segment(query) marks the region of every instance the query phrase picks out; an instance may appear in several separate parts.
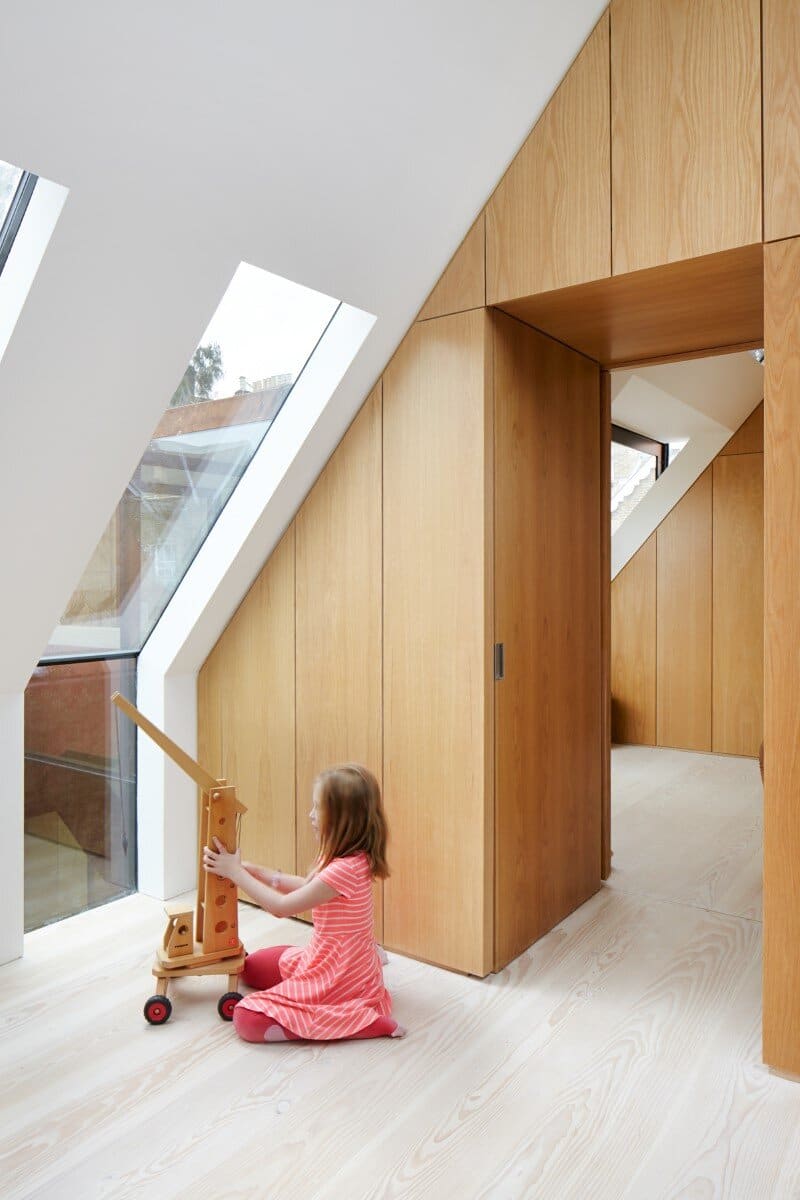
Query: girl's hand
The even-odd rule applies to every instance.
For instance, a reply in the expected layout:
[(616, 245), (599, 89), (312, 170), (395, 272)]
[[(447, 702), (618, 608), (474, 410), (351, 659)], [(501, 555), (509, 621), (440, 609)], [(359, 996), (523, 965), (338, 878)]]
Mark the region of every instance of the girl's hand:
[(215, 849), (211, 849), (207, 845), (203, 849), (203, 866), (207, 872), (236, 882), (242, 872), (241, 853), (239, 849), (234, 853), (229, 853), (216, 836), (213, 840)]

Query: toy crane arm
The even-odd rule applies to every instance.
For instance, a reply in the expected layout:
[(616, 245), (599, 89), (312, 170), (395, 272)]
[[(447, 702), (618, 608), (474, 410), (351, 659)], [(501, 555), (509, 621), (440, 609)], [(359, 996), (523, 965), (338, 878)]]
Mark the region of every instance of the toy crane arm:
[[(202, 860), (203, 845), (212, 845), (215, 837), (232, 853), (236, 851), (238, 840), (238, 819), (247, 809), (236, 797), (236, 788), (211, 775), (119, 693), (113, 693), (112, 702), (141, 729), (199, 786), (201, 793), (198, 827), (198, 900), (195, 923), (195, 941), (203, 946), (198, 953), (189, 955), (184, 920), (178, 923), (178, 945), (173, 936), (172, 924), (168, 929), (162, 949), (167, 958), (180, 956), (181, 963), (205, 963), (237, 955), (243, 950), (238, 935), (237, 892), (233, 882), (205, 873)], [(183, 912), (178, 915), (186, 918), (187, 914)], [(169, 913), (171, 924), (174, 914)]]
[(203, 792), (208, 793), (219, 786), (219, 781), (205, 770), (162, 731), (150, 721), (131, 703), (117, 692), (112, 695), (112, 702), (150, 737), (186, 774), (196, 782)]

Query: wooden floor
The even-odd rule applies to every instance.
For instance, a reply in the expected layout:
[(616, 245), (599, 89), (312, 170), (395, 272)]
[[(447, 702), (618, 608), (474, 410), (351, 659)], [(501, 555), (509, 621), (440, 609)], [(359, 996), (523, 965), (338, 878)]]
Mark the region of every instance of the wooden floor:
[[(26, 958), (0, 970), (2, 1109), (0, 1113), (0, 1196), (57, 1200), (191, 1198), (195, 1200), (355, 1200), (393, 1197), (564, 1200), (711, 1200), (716, 1197), (785, 1200), (800, 1197), (800, 1086), (773, 1075), (760, 1064), (759, 784), (757, 766), (746, 760), (627, 748), (614, 752), (614, 872), (609, 886), (503, 972), (482, 982), (393, 956), (385, 973), (408, 1038), (368, 1043), (246, 1046), (215, 1015), (220, 983), (206, 977), (176, 985), (173, 1019), (163, 1028), (149, 1028), (140, 1017), (161, 917), (159, 903), (134, 895), (28, 936)], [(306, 927), (244, 908), (242, 926), (246, 944), (306, 940)]]

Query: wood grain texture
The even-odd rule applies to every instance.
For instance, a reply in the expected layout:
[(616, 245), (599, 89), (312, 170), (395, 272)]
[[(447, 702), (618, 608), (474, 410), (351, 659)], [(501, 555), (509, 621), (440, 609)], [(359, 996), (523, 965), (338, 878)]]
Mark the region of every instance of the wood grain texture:
[(735, 454), (717, 457), (713, 465), (714, 514), (713, 539), (713, 750), (718, 753), (756, 756), (763, 737), (764, 588), (763, 575), (763, 454)]
[(760, 244), (635, 272), (502, 304), (503, 310), (575, 348), (606, 367), (673, 357), (690, 357), (697, 350), (715, 351), (723, 347), (763, 344), (763, 248)]
[[(706, 502), (691, 509), (688, 492), (656, 532), (660, 547), (658, 567), (658, 621), (659, 657), (657, 666), (658, 744), (751, 756), (756, 755), (762, 732), (754, 739), (753, 730), (763, 728), (758, 712), (764, 647), (759, 614), (763, 590), (762, 507), (756, 481), (763, 455), (737, 453), (737, 449), (760, 444), (760, 405), (722, 450), (706, 472), (713, 485), (710, 534), (707, 528)], [(625, 669), (633, 674), (639, 649), (635, 642), (623, 643), (614, 653), (631, 657)], [(711, 663), (709, 684), (707, 635), (707, 582), (710, 578), (712, 591), (710, 625)], [(625, 627), (625, 595), (620, 595), (616, 629)], [(643, 723), (649, 718), (646, 696), (638, 719)], [(751, 465), (728, 468), (740, 460)]]
[(491, 907), (487, 908), (486, 879), (491, 877), (491, 797), (486, 795), (487, 758), (486, 731), (492, 721), (485, 528), (490, 450), (486, 444), (486, 385), (488, 318), (483, 311), (475, 311), (415, 324), (384, 373), (384, 790), (392, 837), (393, 874), (384, 886), (384, 935), (387, 945), (460, 970), (484, 975), (491, 967)]
[(763, 453), (764, 443), (764, 410), (762, 401), (729, 440), (719, 453), (721, 456), (742, 454)]
[(504, 315), (495, 315), (495, 640), (505, 645), (505, 677), (495, 686), (495, 774), (496, 966), (504, 965), (600, 888), (600, 870), (603, 744), (602, 739), (599, 506), (600, 490), (600, 373), (590, 361)]
[(711, 747), (712, 589), (712, 471), (707, 469), (662, 522), (657, 531), (657, 745), (709, 751)]
[(757, 762), (743, 758), (662, 748), (618, 746), (612, 752), (613, 811), (615, 823), (614, 868), (608, 886), (759, 922), (762, 915), (763, 792)]
[(768, 241), (800, 235), (800, 7), (791, 0), (763, 0), (763, 44), (764, 206), (764, 238)]
[(657, 569), (656, 536), (655, 532), (611, 583), (611, 660), (612, 738), (615, 743), (656, 745), (656, 576)]
[(611, 85), (613, 270), (616, 275), (754, 243), (761, 239), (761, 127), (760, 0), (613, 0), (611, 7)]
[(425, 320), (484, 306), (486, 301), (485, 282), (485, 213), (482, 212), (464, 239), (428, 298), (417, 319)]
[(292, 524), (279, 543), (201, 669), (198, 682), (198, 751), (208, 769), (236, 785), (239, 797), (249, 810), (242, 820), (241, 848), (244, 859), (293, 873), (295, 869), (295, 677), (294, 528)]
[(487, 204), (487, 300), (490, 304), (604, 277), (611, 274), (610, 141), (609, 93), (609, 18), (606, 12), (591, 35)]
[[(317, 852), (317, 842), (309, 821), (313, 781), (321, 770), (350, 760), (365, 765), (382, 781), (382, 393), (380, 384), (373, 390), (296, 516), (296, 564), (297, 864), (301, 874), (310, 869)], [(376, 884), (376, 937), (382, 938), (382, 884)]]
[(800, 240), (795, 239), (765, 246), (765, 447), (764, 451), (765, 607), (764, 774), (765, 792), (764, 907), (764, 1058), (773, 1066), (800, 1076), (800, 907), (797, 902), (800, 885), (800, 742), (796, 733), (800, 705), (800, 538), (800, 424), (797, 419), (797, 404), (800, 391)]
[(609, 373), (602, 371), (600, 385), (600, 499), (599, 503), (600, 533), (600, 626), (601, 648), (601, 743), (602, 765), (601, 796), (601, 879), (607, 879), (611, 870), (611, 526), (607, 502), (611, 494), (611, 381)]

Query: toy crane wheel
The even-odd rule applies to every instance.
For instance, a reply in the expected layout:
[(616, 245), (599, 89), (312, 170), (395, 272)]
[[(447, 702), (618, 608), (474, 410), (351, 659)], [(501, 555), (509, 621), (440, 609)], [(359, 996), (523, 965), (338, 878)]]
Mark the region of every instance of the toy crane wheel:
[(220, 1017), (226, 1021), (232, 1021), (234, 1010), (237, 1005), (243, 998), (241, 994), (237, 992), (226, 992), (220, 999), (217, 1006)]
[(144, 1009), (144, 1016), (148, 1023), (152, 1025), (163, 1025), (169, 1018), (172, 1011), (172, 1005), (169, 999), (164, 995), (154, 995), (149, 998), (145, 1004)]

